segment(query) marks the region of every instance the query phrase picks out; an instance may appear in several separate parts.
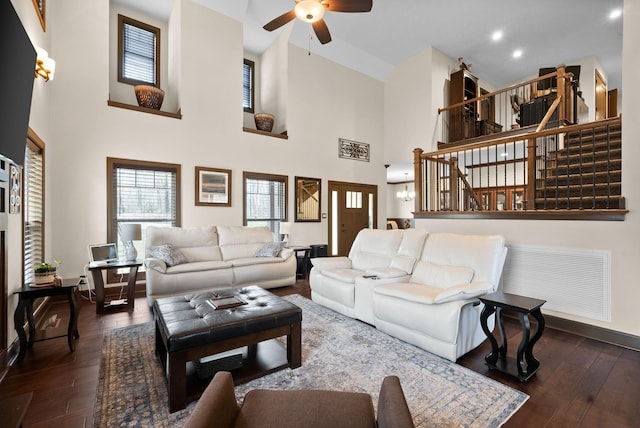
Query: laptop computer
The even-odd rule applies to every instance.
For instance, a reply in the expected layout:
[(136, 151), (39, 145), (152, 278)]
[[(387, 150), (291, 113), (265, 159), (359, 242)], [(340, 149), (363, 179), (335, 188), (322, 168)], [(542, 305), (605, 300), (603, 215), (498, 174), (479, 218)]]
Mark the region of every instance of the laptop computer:
[(119, 261), (117, 247), (115, 243), (108, 243), (106, 244), (94, 244), (88, 246), (90, 261), (90, 266), (102, 266)]

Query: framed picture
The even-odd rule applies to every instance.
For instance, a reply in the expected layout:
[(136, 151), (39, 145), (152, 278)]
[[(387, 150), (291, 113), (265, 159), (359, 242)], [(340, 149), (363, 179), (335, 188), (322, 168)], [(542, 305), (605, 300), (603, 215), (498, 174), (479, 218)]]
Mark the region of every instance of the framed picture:
[(196, 181), (195, 192), (195, 205), (200, 206), (231, 206), (231, 189), (232, 171), (225, 169), (209, 168), (195, 166)]
[(320, 222), (321, 202), (321, 180), (316, 178), (300, 177), (295, 177), (296, 189), (296, 201), (295, 222)]
[(42, 27), (43, 31), (46, 31), (46, 0), (32, 0), (35, 9)]

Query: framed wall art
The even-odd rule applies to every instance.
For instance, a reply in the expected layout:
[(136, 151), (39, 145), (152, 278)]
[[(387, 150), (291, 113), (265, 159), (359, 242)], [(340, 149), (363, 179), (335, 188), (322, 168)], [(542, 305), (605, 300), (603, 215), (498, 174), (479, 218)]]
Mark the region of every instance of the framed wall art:
[(32, 0), (35, 9), (43, 30), (44, 31), (46, 31), (46, 0)]
[(321, 180), (316, 178), (300, 177), (295, 176), (296, 190), (296, 201), (295, 222), (320, 222), (321, 202)]
[(195, 188), (195, 206), (231, 206), (231, 191), (232, 171), (225, 169), (209, 168), (195, 166), (196, 183)]

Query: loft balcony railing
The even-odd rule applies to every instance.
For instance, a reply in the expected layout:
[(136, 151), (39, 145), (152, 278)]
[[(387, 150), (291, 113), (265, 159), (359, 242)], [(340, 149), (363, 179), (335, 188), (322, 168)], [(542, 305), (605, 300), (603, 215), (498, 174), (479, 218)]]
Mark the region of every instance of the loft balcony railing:
[[(556, 71), (494, 92), (481, 94), (473, 98), (438, 109), (439, 149), (447, 144), (465, 144), (483, 136), (498, 133), (519, 133), (535, 129), (554, 102), (558, 104), (548, 121), (548, 125), (556, 127), (585, 121), (588, 110), (579, 92), (578, 82), (573, 75), (578, 73), (580, 67), (574, 66), (567, 67), (561, 66)], [(474, 83), (473, 89), (468, 92), (474, 95), (479, 94)]]
[(557, 99), (536, 128), (523, 134), (502, 136), (487, 141), (442, 148), (436, 152), (424, 153), (422, 149), (414, 149), (415, 183), (416, 190), (415, 213), (416, 218), (440, 217), (533, 218), (560, 219), (592, 219), (623, 220), (626, 212), (624, 199), (621, 194), (621, 117), (594, 122), (549, 129), (544, 129), (560, 103)]

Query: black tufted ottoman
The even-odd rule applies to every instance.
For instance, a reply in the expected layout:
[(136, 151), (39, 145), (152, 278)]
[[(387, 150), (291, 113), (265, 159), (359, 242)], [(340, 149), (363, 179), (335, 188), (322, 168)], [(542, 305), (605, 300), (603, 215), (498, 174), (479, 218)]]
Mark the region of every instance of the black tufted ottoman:
[[(188, 296), (171, 297), (158, 299), (154, 302), (155, 332), (155, 350), (161, 361), (168, 381), (168, 399), (170, 413), (185, 408), (187, 401), (198, 398), (207, 383), (189, 381), (189, 387), (194, 385), (193, 390), (188, 390), (187, 363), (203, 357), (242, 347), (249, 346), (245, 357), (253, 360), (246, 363), (234, 379), (239, 384), (287, 367), (296, 368), (301, 367), (301, 328), (302, 312), (299, 307), (257, 286), (248, 286), (240, 289), (228, 289)], [(286, 360), (275, 358), (275, 363), (269, 364), (258, 354), (258, 343), (282, 336), (287, 336)], [(237, 296), (248, 304), (226, 309), (215, 309), (206, 301), (217, 295), (222, 296)]]

